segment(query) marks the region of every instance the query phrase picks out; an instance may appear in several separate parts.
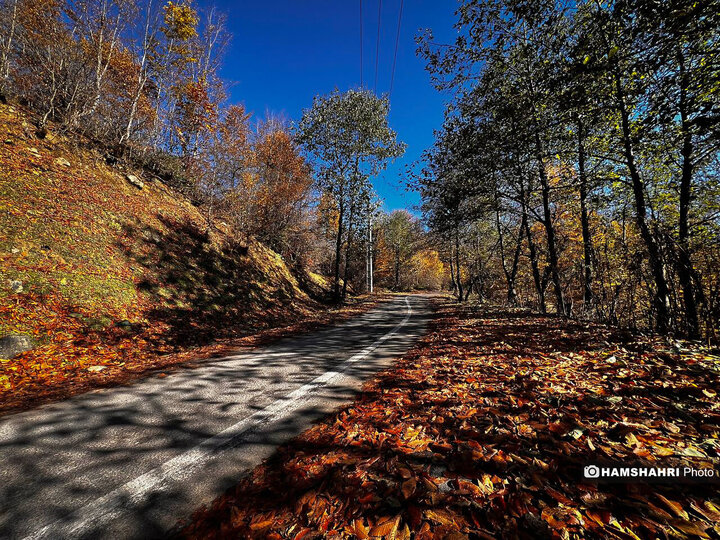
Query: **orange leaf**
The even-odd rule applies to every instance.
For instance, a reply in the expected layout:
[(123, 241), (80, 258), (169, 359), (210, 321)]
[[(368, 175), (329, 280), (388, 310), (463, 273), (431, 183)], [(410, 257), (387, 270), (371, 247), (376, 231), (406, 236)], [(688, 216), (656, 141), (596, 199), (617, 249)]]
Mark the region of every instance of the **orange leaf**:
[(679, 517), (689, 522), (689, 517), (686, 511), (682, 507), (679, 503), (670, 500), (666, 498), (661, 494), (657, 493), (657, 497), (663, 501), (666, 505), (669, 508)]
[(400, 515), (393, 518), (391, 517), (382, 518), (370, 531), (370, 536), (377, 537), (384, 537), (394, 539), (400, 520)]

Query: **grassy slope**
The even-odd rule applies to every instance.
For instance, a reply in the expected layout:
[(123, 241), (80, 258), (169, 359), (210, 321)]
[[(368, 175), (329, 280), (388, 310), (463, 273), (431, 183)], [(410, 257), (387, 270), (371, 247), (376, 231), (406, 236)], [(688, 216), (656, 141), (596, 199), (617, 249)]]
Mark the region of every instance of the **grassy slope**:
[[(52, 134), (42, 141), (35, 138), (22, 110), (0, 105), (0, 337), (12, 333), (31, 334), (42, 346), (0, 366), (0, 392), (15, 390), (32, 380), (38, 384), (60, 383), (73, 372), (93, 365), (118, 364), (210, 342), (219, 338), (250, 333), (258, 329), (293, 321), (319, 307), (302, 289), (279, 255), (255, 242), (239, 245), (221, 223), (208, 233), (202, 215), (189, 201), (158, 181), (146, 180), (142, 191), (125, 180), (126, 171), (108, 166), (100, 154), (66, 137)], [(23, 292), (14, 294), (10, 285), (12, 280), (22, 281)], [(59, 157), (69, 160), (70, 166), (56, 162)]]

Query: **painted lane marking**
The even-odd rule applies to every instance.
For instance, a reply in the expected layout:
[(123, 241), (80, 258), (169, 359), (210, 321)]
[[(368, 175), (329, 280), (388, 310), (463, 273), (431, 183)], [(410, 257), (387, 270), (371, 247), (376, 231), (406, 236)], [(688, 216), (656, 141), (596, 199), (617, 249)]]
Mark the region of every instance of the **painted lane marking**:
[(93, 530), (121, 516), (123, 511), (140, 505), (151, 497), (166, 490), (170, 481), (184, 481), (212, 458), (240, 443), (240, 437), (250, 429), (279, 420), (304, 404), (302, 399), (312, 391), (321, 388), (344, 373), (354, 364), (365, 358), (398, 332), (409, 320), (412, 310), (409, 300), (405, 296), (406, 314), (403, 320), (369, 346), (352, 356), (335, 369), (326, 372), (282, 398), (271, 403), (261, 410), (243, 419), (210, 438), (205, 440), (190, 450), (170, 460), (72, 512), (67, 518), (57, 520), (30, 533), (24, 540), (68, 538), (82, 537)]

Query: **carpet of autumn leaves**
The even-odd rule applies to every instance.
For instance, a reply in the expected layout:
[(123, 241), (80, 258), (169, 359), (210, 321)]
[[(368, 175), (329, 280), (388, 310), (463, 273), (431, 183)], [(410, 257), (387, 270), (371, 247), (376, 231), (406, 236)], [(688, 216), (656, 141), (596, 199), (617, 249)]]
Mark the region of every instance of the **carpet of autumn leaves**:
[(582, 480), (582, 465), (592, 461), (718, 467), (720, 415), (716, 392), (720, 385), (720, 358), (664, 339), (640, 337), (597, 325), (588, 325), (522, 313), (494, 312), (443, 303), (428, 335), (393, 367), (369, 382), (354, 404), (329, 417), (283, 447), (209, 508), (200, 510), (178, 534), (184, 538), (451, 538), (720, 538), (720, 484), (593, 484)]
[[(219, 354), (228, 348), (255, 343), (259, 338), (244, 338), (271, 328), (340, 317), (339, 313), (328, 315), (323, 305), (307, 294), (312, 287), (325, 288), (319, 276), (309, 276), (310, 286), (301, 286), (279, 255), (250, 239), (240, 245), (222, 222), (209, 229), (205, 218), (189, 200), (156, 179), (146, 177), (142, 191), (126, 181), (125, 174), (131, 171), (106, 164), (103, 154), (78, 136), (61, 134), (50, 125), (47, 137), (38, 139), (23, 108), (0, 104), (0, 337), (10, 334), (30, 335), (39, 346), (12, 359), (0, 359), (0, 412), (22, 409), (97, 387), (123, 383), (150, 371), (167, 368), (188, 359)], [(12, 283), (22, 283), (22, 291), (12, 289)]]

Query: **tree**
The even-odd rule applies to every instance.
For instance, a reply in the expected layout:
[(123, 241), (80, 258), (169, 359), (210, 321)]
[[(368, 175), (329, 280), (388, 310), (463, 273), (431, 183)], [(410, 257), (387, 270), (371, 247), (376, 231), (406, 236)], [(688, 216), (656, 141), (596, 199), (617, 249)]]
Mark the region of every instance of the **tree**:
[(401, 276), (405, 276), (409, 269), (408, 267), (413, 257), (418, 250), (422, 235), (422, 231), (419, 221), (408, 212), (404, 210), (397, 210), (387, 216), (382, 226), (385, 244), (391, 249), (393, 260), (393, 273), (394, 277), (392, 288), (396, 290), (401, 290)]
[[(362, 205), (371, 199), (369, 177), (383, 169), (388, 161), (402, 155), (406, 146), (397, 140), (396, 134), (388, 125), (389, 102), (388, 98), (379, 98), (366, 90), (350, 90), (344, 93), (336, 91), (329, 95), (316, 97), (311, 108), (305, 110), (298, 127), (298, 140), (309, 154), (313, 156), (316, 168), (318, 189), (332, 198), (337, 212), (337, 225), (335, 237), (334, 276), (334, 294), (337, 301), (341, 298), (340, 285), (341, 253), (344, 241), (350, 246), (358, 220), (363, 221)], [(345, 292), (347, 282), (342, 286)]]

